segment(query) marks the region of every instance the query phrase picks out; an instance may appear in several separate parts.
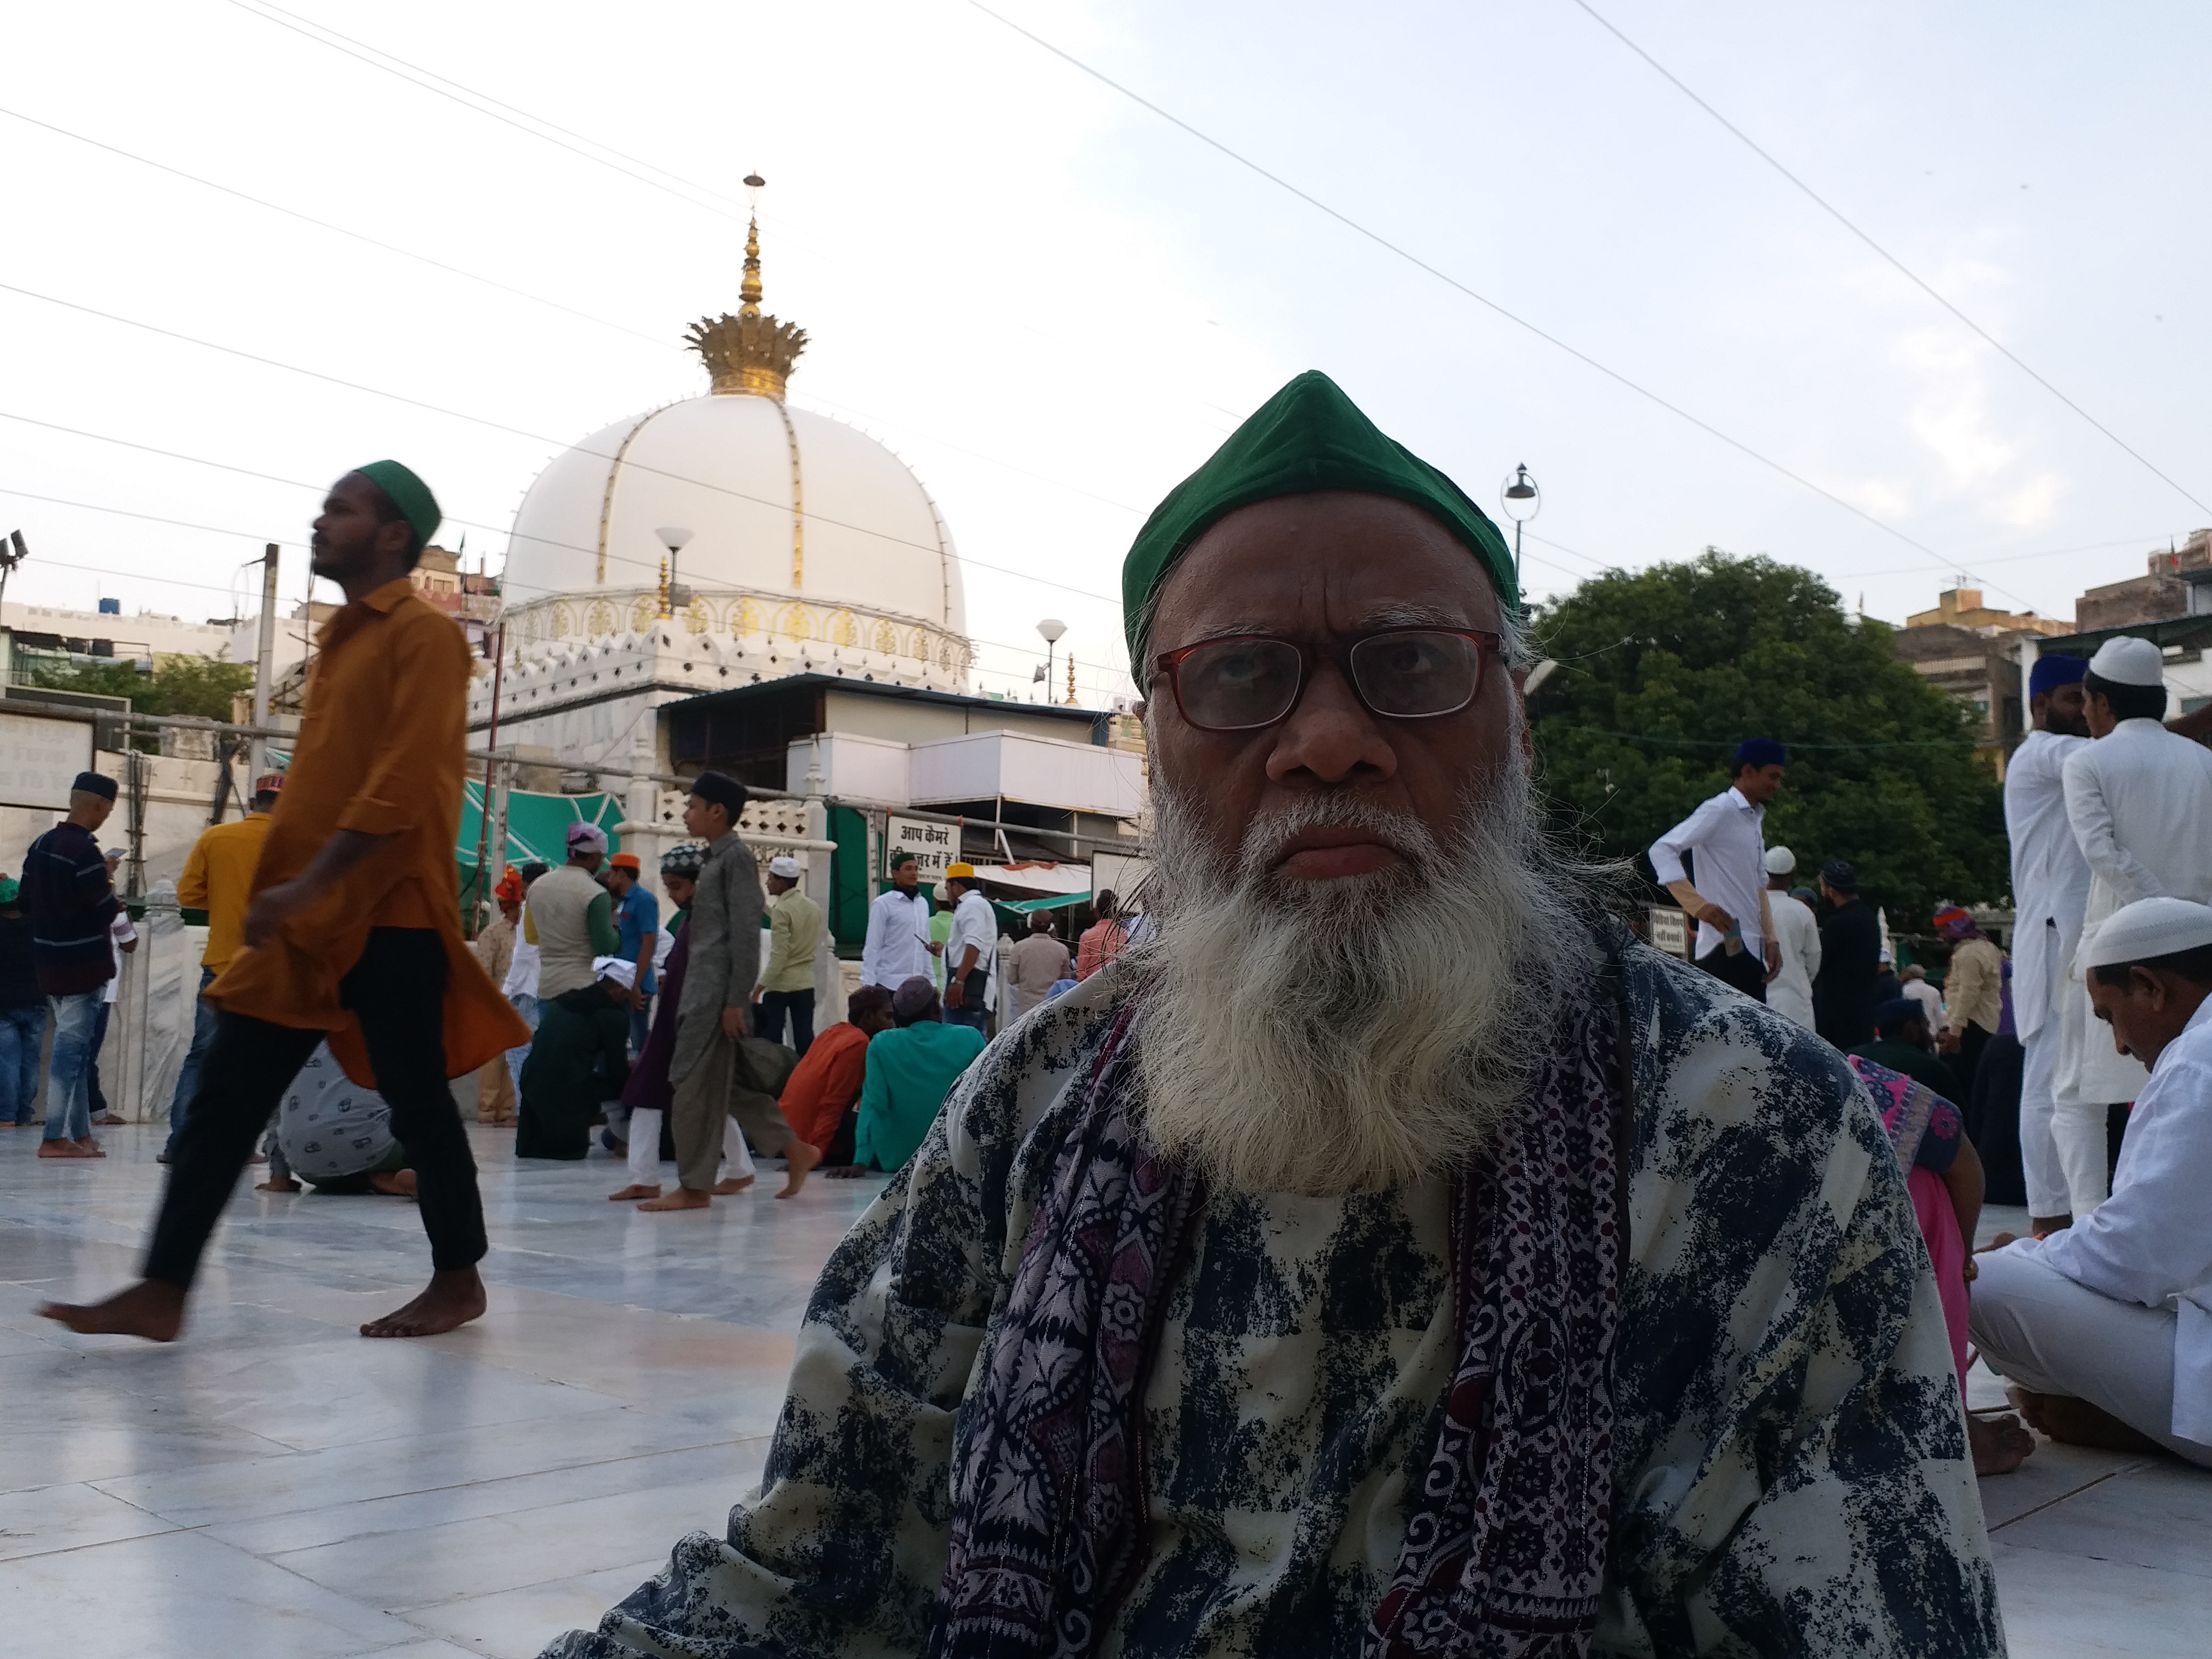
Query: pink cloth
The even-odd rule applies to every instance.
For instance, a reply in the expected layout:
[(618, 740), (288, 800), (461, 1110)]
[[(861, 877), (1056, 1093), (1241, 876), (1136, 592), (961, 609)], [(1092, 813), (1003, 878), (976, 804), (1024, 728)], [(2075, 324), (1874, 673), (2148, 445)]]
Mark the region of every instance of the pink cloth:
[(1966, 1252), (1957, 1215), (1942, 1180), (1930, 1171), (1917, 1168), (1909, 1171), (1907, 1185), (1918, 1225), (1929, 1249), (1963, 1399), (1968, 1341), (1967, 1322), (1969, 1299), (1964, 1273)]

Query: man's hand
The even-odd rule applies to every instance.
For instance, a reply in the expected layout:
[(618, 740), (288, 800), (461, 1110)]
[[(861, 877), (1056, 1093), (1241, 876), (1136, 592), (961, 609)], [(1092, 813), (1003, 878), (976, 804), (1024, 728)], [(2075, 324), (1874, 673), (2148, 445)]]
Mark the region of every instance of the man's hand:
[(122, 951), (126, 954), (135, 953), (138, 941), (135, 936), (131, 939), (120, 942), (119, 947)]
[(944, 950), (944, 945), (942, 942), (935, 941), (926, 941), (926, 948), (932, 956), (941, 956)]
[(243, 939), (248, 947), (259, 949), (272, 942), (283, 926), (313, 902), (315, 894), (302, 880), (295, 879), (267, 888), (253, 900), (244, 922)]
[(950, 979), (946, 987), (944, 998), (945, 1006), (951, 1009), (960, 1009), (963, 1005), (963, 981), (957, 976)]
[(1770, 939), (1763, 942), (1763, 949), (1766, 969), (1764, 983), (1771, 983), (1781, 971), (1782, 961), (1778, 942)]
[(1696, 914), (1696, 919), (1713, 927), (1716, 930), (1724, 934), (1733, 931), (1737, 924), (1730, 914), (1711, 901), (1705, 901)]
[(732, 1041), (740, 1040), (746, 1033), (746, 1009), (743, 1006), (725, 1006), (721, 1013), (720, 1024), (723, 1036)]
[(1956, 1054), (1960, 1049), (1960, 1034), (1947, 1028), (1937, 1034), (1936, 1042), (1938, 1052), (1946, 1055)]
[(753, 1004), (757, 1005), (763, 997), (764, 989), (763, 986), (757, 985), (751, 992), (750, 1000)]
[(646, 994), (634, 987), (627, 992), (628, 1006), (635, 1012), (643, 1010), (647, 1005)]

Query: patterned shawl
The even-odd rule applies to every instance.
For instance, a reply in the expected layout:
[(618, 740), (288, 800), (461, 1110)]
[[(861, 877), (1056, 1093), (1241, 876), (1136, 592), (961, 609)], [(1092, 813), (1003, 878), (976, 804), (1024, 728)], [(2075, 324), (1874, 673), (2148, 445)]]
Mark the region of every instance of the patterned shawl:
[[(1612, 1370), (1623, 1252), (1613, 1117), (1619, 1095), (1614, 1012), (1601, 999), (1566, 1012), (1540, 1078), (1517, 1118), (1456, 1185), (1452, 1243), (1458, 1359), (1425, 1468), (1409, 1481), (1407, 1528), (1392, 1583), (1365, 1635), (1366, 1659), (1419, 1659), (1432, 1655), (1567, 1658), (1588, 1653), (1606, 1566), (1613, 1458)], [(1162, 1159), (1142, 1133), (1131, 1026), (1141, 998), (1131, 999), (1103, 1048), (1028, 1234), (996, 1343), (974, 1401), (947, 1560), (926, 1652), (933, 1659), (1085, 1659), (1142, 1567), (1147, 1520), (1141, 1402), (1175, 1270), (1200, 1196), (1194, 1177)]]

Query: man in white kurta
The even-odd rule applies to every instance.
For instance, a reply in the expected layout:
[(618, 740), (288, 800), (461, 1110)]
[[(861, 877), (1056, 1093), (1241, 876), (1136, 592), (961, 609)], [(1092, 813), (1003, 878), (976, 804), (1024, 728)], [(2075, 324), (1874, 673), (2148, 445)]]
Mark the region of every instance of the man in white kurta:
[(2063, 767), (2070, 755), (2088, 746), (2081, 657), (2039, 656), (2031, 671), (2030, 704), (2033, 728), (2008, 762), (2003, 792), (2017, 917), (2013, 945), (2014, 1020), (2025, 1053), (2019, 1133), (2032, 1226), (2039, 1234), (2094, 1209), (2105, 1195), (2106, 1158), (2103, 1102), (2083, 1102), (2069, 1091), (2062, 1103), (2054, 1086), (2066, 1054), (2068, 1075), (2077, 1076), (2088, 1002), (2079, 990), (2069, 997), (2067, 969), (2080, 939), (2091, 874), (2066, 813)]
[(861, 983), (895, 989), (909, 977), (930, 977), (933, 952), (930, 939), (931, 902), (919, 889), (919, 866), (912, 854), (895, 854), (891, 872), (893, 885), (877, 896), (871, 905), (862, 958)]
[[(2091, 659), (2085, 680), (2087, 718), (2097, 740), (2068, 756), (2063, 772), (2068, 818), (2092, 876), (2084, 915), (2085, 935), (2124, 904), (2158, 895), (2212, 902), (2212, 750), (2166, 731), (2161, 722), (2166, 703), (2160, 650), (2152, 641), (2122, 636), (2106, 641)], [(2084, 1020), (2085, 1039), (2075, 1073), (2057, 1079), (2058, 1091), (2095, 1105), (2136, 1099), (2148, 1076), (2140, 1062), (2118, 1054)], [(2079, 963), (2070, 974), (2069, 997), (2087, 998)]]
[(2046, 1240), (2020, 1240), (1980, 1257), (1972, 1290), (1971, 1331), (1991, 1367), (2027, 1392), (2027, 1415), (2057, 1438), (2116, 1444), (2108, 1418), (2191, 1461), (2212, 1468), (2212, 1216), (2204, 1198), (2212, 1183), (2212, 908), (2174, 898), (2151, 898), (2123, 908), (2087, 941), (2081, 953), (2112, 1031), (2154, 1065), (2136, 1100), (2109, 1200)]
[(1780, 955), (1780, 966), (1765, 988), (1767, 1006), (1808, 1030), (1816, 1028), (1810, 985), (1820, 965), (1820, 943), (1817, 921), (1810, 907), (1790, 896), (1790, 884), (1796, 866), (1794, 854), (1785, 846), (1767, 850), (1764, 863), (1768, 874), (1768, 908)]

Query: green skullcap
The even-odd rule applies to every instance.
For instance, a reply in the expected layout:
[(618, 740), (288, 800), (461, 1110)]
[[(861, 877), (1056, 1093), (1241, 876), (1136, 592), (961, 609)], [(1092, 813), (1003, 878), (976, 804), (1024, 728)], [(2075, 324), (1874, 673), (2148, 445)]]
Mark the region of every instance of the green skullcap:
[(1381, 432), (1327, 374), (1310, 370), (1294, 379), (1243, 423), (1200, 468), (1176, 487), (1152, 513), (1125, 558), (1122, 578), (1125, 624), (1132, 668), (1140, 686), (1145, 683), (1151, 605), (1176, 562), (1213, 523), (1239, 508), (1278, 497), (1322, 491), (1358, 491), (1399, 499), (1430, 514), (1473, 553), (1489, 577), (1507, 614), (1518, 611), (1518, 595), (1510, 553), (1495, 526), (1450, 478)]
[(380, 486), (422, 542), (427, 545), (440, 526), (443, 514), (427, 484), (410, 469), (392, 459), (374, 461), (355, 470)]

